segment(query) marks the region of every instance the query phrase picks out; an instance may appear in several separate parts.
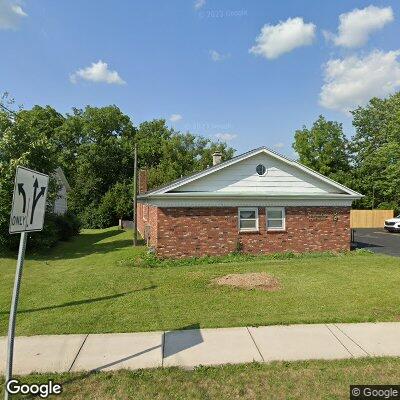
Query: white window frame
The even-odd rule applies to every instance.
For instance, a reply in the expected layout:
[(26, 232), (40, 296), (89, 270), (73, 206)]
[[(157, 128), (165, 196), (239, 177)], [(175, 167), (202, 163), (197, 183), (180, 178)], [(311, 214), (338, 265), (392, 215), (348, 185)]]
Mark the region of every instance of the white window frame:
[[(286, 229), (286, 222), (285, 207), (266, 207), (265, 213), (266, 221), (266, 230), (269, 231), (285, 231)], [(270, 218), (270, 220), (282, 220), (282, 227), (269, 227), (268, 224), (268, 219), (269, 221), (268, 215), (268, 211), (282, 211), (282, 219), (280, 218)]]
[[(238, 210), (238, 228), (239, 232), (258, 232), (259, 230), (259, 222), (258, 207), (239, 207)], [(255, 215), (256, 227), (254, 228), (241, 228), (240, 223), (241, 219), (240, 215), (241, 211), (255, 211)], [(253, 220), (253, 218), (248, 219), (244, 218), (243, 220)]]

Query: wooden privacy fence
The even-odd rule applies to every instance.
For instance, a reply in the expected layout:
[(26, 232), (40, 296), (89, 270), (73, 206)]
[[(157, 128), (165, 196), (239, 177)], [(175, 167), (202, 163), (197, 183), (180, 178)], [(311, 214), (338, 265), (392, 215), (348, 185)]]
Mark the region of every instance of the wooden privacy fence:
[(352, 229), (357, 228), (383, 228), (385, 219), (393, 218), (394, 214), (394, 210), (350, 210), (350, 226)]

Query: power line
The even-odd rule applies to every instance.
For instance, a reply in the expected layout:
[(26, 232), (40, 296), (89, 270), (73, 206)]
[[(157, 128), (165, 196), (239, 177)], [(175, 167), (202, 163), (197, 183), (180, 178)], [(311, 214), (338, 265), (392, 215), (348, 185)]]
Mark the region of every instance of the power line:
[(5, 111), (10, 113), (14, 115), (16, 115), (18, 114), (14, 111), (5, 106), (1, 103), (0, 104), (0, 108), (1, 108)]

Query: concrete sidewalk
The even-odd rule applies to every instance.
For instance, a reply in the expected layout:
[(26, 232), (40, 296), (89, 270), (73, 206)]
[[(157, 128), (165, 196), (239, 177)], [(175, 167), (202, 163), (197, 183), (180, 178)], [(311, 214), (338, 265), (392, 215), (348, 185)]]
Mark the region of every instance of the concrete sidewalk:
[[(210, 329), (195, 329), (179, 331), (137, 333), (73, 335), (63, 335), (20, 337), (16, 338), (14, 374), (27, 374), (33, 372), (56, 372), (150, 368), (165, 366), (179, 366), (189, 368), (201, 365), (217, 365), (229, 363), (242, 363), (255, 361), (264, 362), (279, 360), (339, 359), (372, 356), (400, 356), (400, 323), (361, 323), (357, 324), (325, 324)], [(4, 373), (6, 353), (6, 337), (0, 337), (0, 371)]]

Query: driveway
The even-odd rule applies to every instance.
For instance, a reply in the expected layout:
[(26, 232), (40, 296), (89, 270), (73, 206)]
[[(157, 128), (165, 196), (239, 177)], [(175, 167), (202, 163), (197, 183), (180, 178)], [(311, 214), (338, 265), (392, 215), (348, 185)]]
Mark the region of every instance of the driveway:
[(354, 229), (354, 244), (355, 248), (365, 248), (377, 253), (381, 253), (394, 256), (400, 256), (400, 233), (389, 233), (383, 229), (375, 228), (369, 229), (371, 228), (366, 229)]

